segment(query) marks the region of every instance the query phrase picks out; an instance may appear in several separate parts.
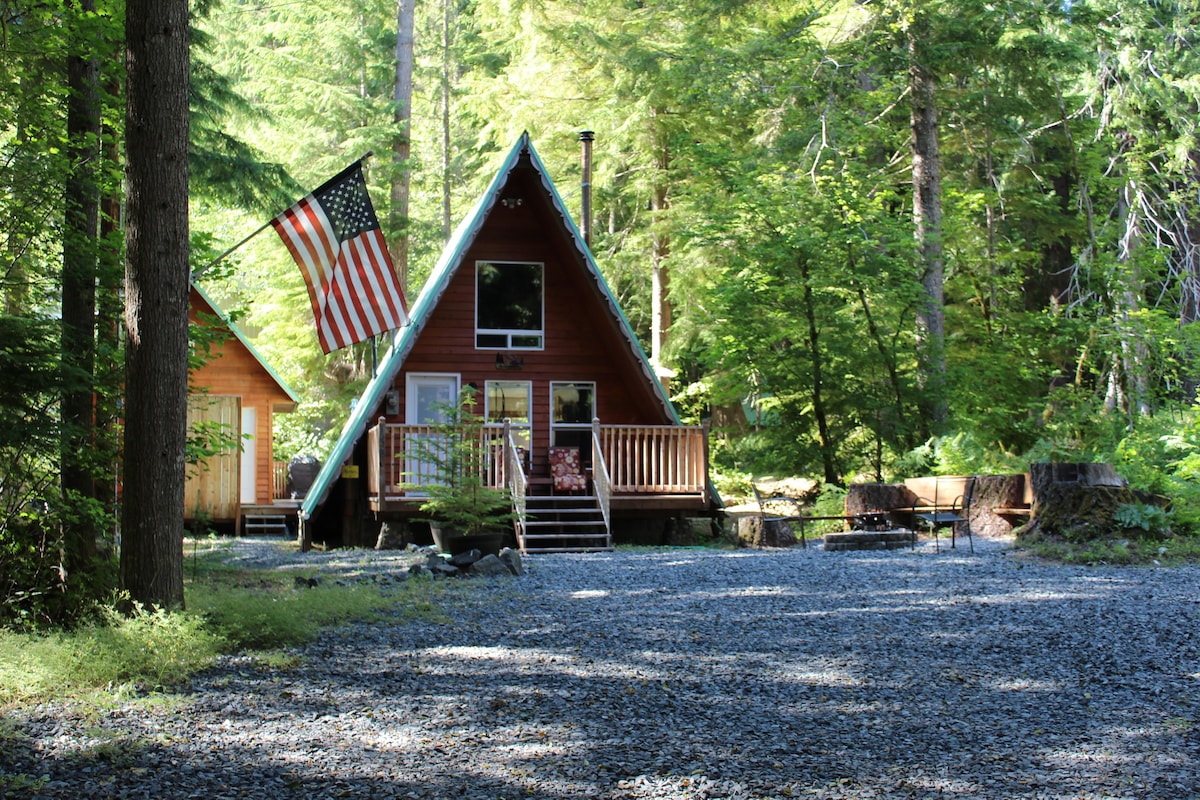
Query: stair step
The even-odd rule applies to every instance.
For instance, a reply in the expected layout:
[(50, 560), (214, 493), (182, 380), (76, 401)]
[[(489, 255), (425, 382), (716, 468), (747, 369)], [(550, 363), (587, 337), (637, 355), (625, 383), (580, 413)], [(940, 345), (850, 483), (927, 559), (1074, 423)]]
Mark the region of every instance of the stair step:
[(590, 539), (603, 540), (607, 541), (608, 537), (606, 533), (600, 532), (598, 533), (573, 533), (566, 535), (555, 533), (526, 533), (524, 537), (527, 540), (569, 539), (574, 540), (586, 540)]
[(530, 496), (526, 495), (526, 506), (534, 505), (548, 507), (558, 507), (562, 506), (571, 507), (597, 507), (598, 503), (596, 497), (586, 496)]
[(268, 533), (284, 535), (290, 535), (286, 515), (245, 515), (243, 530), (246, 534), (263, 533)]
[(531, 554), (577, 553), (611, 552), (613, 548), (609, 546), (603, 546), (589, 547), (586, 546), (582, 547), (526, 547), (525, 552)]
[(545, 520), (526, 520), (525, 524), (527, 528), (531, 527), (550, 528), (604, 527), (603, 519), (591, 519), (589, 520), (565, 520), (561, 521)]
[(594, 521), (602, 521), (603, 517), (601, 513), (594, 509), (590, 510), (583, 510), (566, 513), (556, 514), (530, 514), (526, 516), (527, 521), (533, 522), (548, 523), (577, 521), (581, 518)]

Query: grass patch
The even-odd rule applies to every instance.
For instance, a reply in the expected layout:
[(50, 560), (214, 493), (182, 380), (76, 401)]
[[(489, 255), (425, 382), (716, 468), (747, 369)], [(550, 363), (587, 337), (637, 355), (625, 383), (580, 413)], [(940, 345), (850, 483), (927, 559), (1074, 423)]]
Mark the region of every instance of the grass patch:
[[(414, 579), (384, 587), (366, 579), (342, 585), (328, 579), (313, 587), (297, 584), (295, 571), (249, 569), (226, 563), (228, 544), (215, 539), (185, 544), (185, 587), (187, 610), (167, 612), (139, 609), (127, 616), (116, 611), (119, 598), (97, 610), (89, 621), (73, 629), (31, 633), (0, 630), (0, 708), (52, 700), (68, 700), (95, 705), (138, 692), (179, 685), (194, 673), (211, 665), (219, 654), (244, 650), (261, 651), (260, 660), (265, 667), (286, 669), (299, 662), (286, 648), (305, 643), (327, 626), (384, 618), (440, 624), (452, 622), (445, 607), (474, 582)], [(301, 576), (313, 578), (315, 570)]]
[(1172, 538), (1111, 536), (1084, 542), (1072, 542), (1057, 537), (1039, 536), (1031, 539), (1018, 539), (1018, 546), (1026, 552), (1039, 558), (1065, 564), (1096, 566), (1110, 565), (1133, 566), (1180, 566), (1200, 563), (1200, 536), (1177, 536)]
[(119, 692), (130, 686), (160, 687), (178, 683), (193, 671), (210, 663), (222, 649), (222, 639), (208, 628), (203, 620), (190, 612), (167, 612), (139, 609), (129, 616), (120, 615), (111, 605), (100, 608), (93, 620), (72, 630), (47, 633), (20, 633), (0, 631), (0, 705), (58, 697), (70, 697), (96, 690)]

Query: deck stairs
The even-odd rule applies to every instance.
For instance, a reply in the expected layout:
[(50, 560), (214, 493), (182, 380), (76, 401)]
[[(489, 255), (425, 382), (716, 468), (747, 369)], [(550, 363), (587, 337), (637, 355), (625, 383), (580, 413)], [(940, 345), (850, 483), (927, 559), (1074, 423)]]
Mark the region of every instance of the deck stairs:
[(287, 523), (287, 516), (282, 514), (248, 513), (244, 517), (244, 523), (240, 532), (244, 535), (291, 536)]
[(526, 497), (526, 518), (522, 549), (527, 553), (578, 552), (608, 551), (613, 549), (611, 535), (606, 525), (598, 499), (596, 496), (536, 494)]

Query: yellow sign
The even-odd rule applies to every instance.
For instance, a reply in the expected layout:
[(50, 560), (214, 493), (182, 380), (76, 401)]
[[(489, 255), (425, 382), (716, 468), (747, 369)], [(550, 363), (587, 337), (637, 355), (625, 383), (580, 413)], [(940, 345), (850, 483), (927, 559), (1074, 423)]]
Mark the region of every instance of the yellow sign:
[(341, 473), (341, 477), (347, 479), (359, 479), (359, 465), (343, 465)]

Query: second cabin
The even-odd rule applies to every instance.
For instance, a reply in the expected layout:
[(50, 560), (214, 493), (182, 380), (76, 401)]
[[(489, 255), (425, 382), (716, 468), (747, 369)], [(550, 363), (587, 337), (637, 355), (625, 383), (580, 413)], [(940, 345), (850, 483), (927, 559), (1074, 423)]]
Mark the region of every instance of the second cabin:
[(485, 417), (492, 458), (487, 466), (489, 483), (509, 489), (517, 519), (513, 544), (526, 551), (607, 548), (622, 525), (665, 525), (667, 519), (714, 514), (718, 503), (709, 485), (707, 432), (699, 426), (682, 425), (633, 332), (527, 137), (523, 134), (508, 155), (493, 182), (454, 233), (411, 311), (411, 325), (398, 331), (301, 508), (301, 543), (372, 546), (382, 522), (416, 520), (422, 493), (412, 485), (420, 469), (406, 443), (430, 433), (428, 427), (465, 386), (475, 389), (476, 413)]

